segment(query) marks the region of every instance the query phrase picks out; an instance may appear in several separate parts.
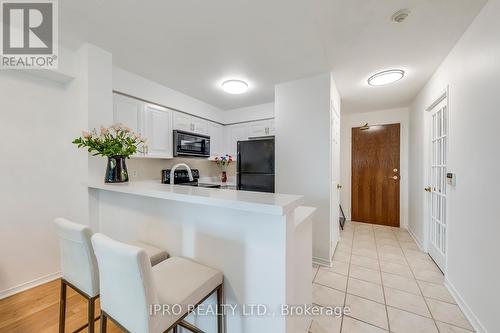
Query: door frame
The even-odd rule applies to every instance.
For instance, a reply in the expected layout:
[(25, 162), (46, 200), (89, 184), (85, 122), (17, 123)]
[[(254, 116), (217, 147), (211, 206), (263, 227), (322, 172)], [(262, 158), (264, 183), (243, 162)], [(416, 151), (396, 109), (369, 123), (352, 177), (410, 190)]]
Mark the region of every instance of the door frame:
[[(400, 229), (408, 229), (408, 220), (409, 179), (408, 166), (409, 168), (409, 115), (408, 113), (408, 119), (403, 120), (398, 119), (369, 122), (369, 126), (378, 126), (396, 124), (400, 124), (400, 193), (399, 197), (400, 203)], [(352, 222), (352, 129), (360, 127), (367, 121), (356, 125), (349, 126), (348, 168), (349, 193), (348, 198), (349, 202), (347, 219)]]
[[(431, 206), (430, 202), (431, 198), (423, 189), (429, 185), (431, 177), (430, 166), (432, 150), (431, 133), (432, 122), (431, 113), (436, 106), (441, 102), (446, 101), (448, 119), (447, 124), (448, 128), (446, 153), (447, 157), (447, 171), (450, 171), (450, 154), (449, 154), (452, 141), (451, 133), (452, 115), (450, 104), (449, 91), (449, 86), (447, 85), (445, 89), (441, 91), (437, 98), (425, 109), (424, 118), (424, 148), (424, 183), (420, 190), (423, 192), (424, 214), (423, 213), (424, 221), (424, 251), (429, 254), (430, 248), (430, 235), (431, 225), (430, 212)], [(446, 275), (448, 259), (449, 234), (452, 227), (450, 229), (449, 219), (452, 205), (451, 201), (450, 188), (446, 181), (447, 192), (446, 201), (446, 231), (445, 240), (446, 248), (444, 260), (445, 260), (443, 273)]]

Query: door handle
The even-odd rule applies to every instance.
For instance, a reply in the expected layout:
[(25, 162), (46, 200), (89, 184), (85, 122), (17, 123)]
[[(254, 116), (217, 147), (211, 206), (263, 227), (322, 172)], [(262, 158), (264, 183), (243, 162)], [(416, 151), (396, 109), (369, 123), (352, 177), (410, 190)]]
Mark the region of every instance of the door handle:
[(398, 176), (392, 176), (390, 177), (389, 178), (389, 179), (398, 180)]
[(432, 190), (431, 186), (429, 186), (424, 189), (426, 192), (432, 192)]
[(342, 185), (338, 184), (337, 185), (337, 189), (341, 189), (342, 187)]

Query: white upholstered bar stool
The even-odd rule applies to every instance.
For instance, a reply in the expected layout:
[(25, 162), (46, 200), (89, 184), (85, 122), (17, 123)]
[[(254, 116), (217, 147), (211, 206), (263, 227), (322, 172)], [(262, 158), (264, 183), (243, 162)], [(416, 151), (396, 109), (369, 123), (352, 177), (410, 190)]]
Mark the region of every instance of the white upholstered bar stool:
[[(223, 299), (223, 273), (185, 258), (172, 257), (153, 267), (149, 265), (147, 255), (142, 249), (116, 241), (104, 235), (98, 233), (92, 236), (92, 242), (98, 262), (101, 297), (101, 312), (100, 333), (106, 333), (108, 317), (125, 332), (140, 333), (161, 333), (170, 331), (177, 332), (177, 327), (180, 326), (196, 333), (203, 332), (197, 328), (183, 320), (195, 306), (199, 305), (211, 295), (217, 292), (217, 332), (222, 333), (223, 327), (222, 303)], [(155, 305), (169, 306), (170, 311), (157, 313), (153, 311)], [(177, 306), (177, 310), (173, 311), (173, 305)]]
[[(95, 301), (99, 296), (99, 276), (97, 263), (91, 243), (92, 230), (87, 226), (75, 223), (61, 218), (54, 220), (60, 244), (61, 260), (61, 274), (62, 272), (60, 300), (59, 333), (65, 333), (66, 291), (68, 285), (85, 298), (88, 300), (88, 322), (74, 332), (79, 332), (88, 326), (88, 333), (94, 333), (94, 327), (94, 316)], [(151, 264), (156, 264), (168, 258), (168, 254), (165, 250), (157, 248), (152, 245), (136, 241), (133, 243), (137, 246), (143, 247), (150, 259)]]

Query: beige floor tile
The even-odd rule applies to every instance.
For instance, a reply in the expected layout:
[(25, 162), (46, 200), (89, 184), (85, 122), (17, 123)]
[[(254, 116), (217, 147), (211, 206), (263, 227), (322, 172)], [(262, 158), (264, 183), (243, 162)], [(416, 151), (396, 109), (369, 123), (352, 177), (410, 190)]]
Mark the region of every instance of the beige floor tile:
[(421, 281), (431, 282), (439, 284), (443, 284), (444, 282), (444, 276), (441, 272), (432, 270), (428, 270), (416, 269), (413, 272), (417, 280), (423, 280)]
[(457, 305), (444, 302), (427, 298), (427, 303), (429, 307), (434, 318), (439, 321), (457, 326), (471, 330), (473, 330), (473, 328), (468, 321), (460, 309)]
[(333, 258), (335, 260), (348, 263), (350, 262), (351, 254), (349, 253), (344, 252), (340, 251), (335, 251)]
[(312, 299), (313, 303), (324, 306), (343, 306), (345, 297), (345, 293), (331, 288), (320, 285), (314, 283), (312, 289), (313, 290), (312, 295)]
[(350, 269), (349, 276), (352, 277), (362, 280), (379, 284), (381, 284), (381, 277), (380, 272), (363, 267), (352, 264)]
[(389, 246), (397, 247), (399, 246), (399, 242), (397, 240), (389, 239), (380, 239), (378, 240), (377, 241), (377, 245), (380, 246), (388, 245)]
[(419, 249), (417, 245), (412, 241), (407, 241), (403, 242), (400, 242), (400, 247), (406, 250), (411, 250), (418, 251)]
[(392, 253), (388, 253), (382, 252), (383, 253), (379, 253), (379, 260), (383, 261), (390, 262), (398, 264), (407, 265), (407, 262), (404, 256), (405, 255), (401, 255)]
[(382, 277), (383, 285), (387, 287), (404, 291), (418, 295), (422, 295), (416, 281), (412, 278), (404, 277), (399, 275), (382, 272)]
[(376, 250), (371, 250), (363, 248), (353, 248), (352, 254), (369, 257), (374, 259), (378, 259), (378, 256)]
[(339, 274), (347, 276), (348, 274), (349, 269), (349, 265), (348, 263), (335, 260), (333, 260), (332, 263), (332, 267), (321, 266), (321, 269), (325, 270)]
[(441, 333), (470, 333), (473, 332), (462, 328), (461, 328), (451, 325), (437, 321), (436, 323), (440, 332)]
[(454, 299), (451, 295), (448, 290), (444, 285), (438, 284), (422, 281), (418, 281), (418, 283), (422, 291), (422, 294), (426, 297), (435, 299), (451, 303), (456, 303)]
[(404, 256), (403, 253), (402, 249), (399, 247), (388, 245), (381, 245), (379, 246), (378, 247), (378, 252), (381, 253), (381, 252), (389, 254), (393, 254), (401, 256)]
[(404, 252), (406, 257), (409, 261), (414, 260), (425, 260), (429, 258), (428, 254), (426, 254), (418, 250), (419, 251), (409, 250), (405, 250)]
[(390, 307), (387, 308), (388, 313), (391, 332), (398, 333), (438, 333), (436, 325), (432, 319), (424, 317), (401, 310)]
[(388, 329), (388, 326), (386, 314), (386, 309), (385, 305), (380, 304), (373, 301), (368, 300), (352, 295), (348, 294), (346, 300), (345, 306), (350, 308), (349, 316), (384, 329)]
[(317, 316), (313, 317), (313, 321), (309, 330), (310, 333), (339, 333), (341, 328), (342, 318), (341, 316), (331, 316), (323, 315), (321, 316)]
[(381, 271), (389, 273), (399, 275), (411, 278), (413, 277), (412, 273), (408, 265), (407, 264), (403, 264), (384, 261), (380, 260)]
[(384, 333), (389, 331), (387, 331), (379, 328), (372, 325), (368, 324), (347, 316), (345, 316), (343, 320), (342, 329), (342, 333)]
[(351, 253), (352, 249), (352, 245), (348, 244), (350, 245), (344, 244), (338, 244), (336, 249), (339, 251), (341, 251), (347, 253)]
[(380, 270), (379, 262), (378, 259), (374, 259), (374, 258), (360, 256), (356, 255), (352, 255), (351, 260), (351, 264), (353, 264), (374, 270)]
[(348, 283), (347, 289), (347, 293), (366, 298), (383, 304), (385, 303), (383, 291), (382, 286), (377, 284), (353, 278), (349, 278)]
[(407, 311), (413, 313), (431, 318), (431, 316), (423, 297), (418, 295), (412, 294), (400, 290), (384, 287), (387, 305)]
[(317, 272), (314, 282), (319, 284), (339, 290), (345, 292), (347, 283), (347, 278), (346, 276), (321, 269)]

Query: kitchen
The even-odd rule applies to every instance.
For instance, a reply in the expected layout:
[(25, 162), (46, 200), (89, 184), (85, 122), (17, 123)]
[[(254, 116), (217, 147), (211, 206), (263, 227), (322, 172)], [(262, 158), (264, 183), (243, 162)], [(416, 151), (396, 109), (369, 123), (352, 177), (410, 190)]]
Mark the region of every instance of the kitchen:
[[(131, 161), (127, 161), (131, 180), (160, 180), (165, 183), (170, 183), (168, 172), (178, 163), (183, 163), (196, 170), (196, 180), (202, 183), (245, 190), (245, 167), (240, 171), (241, 177), (237, 177), (237, 166), (241, 166), (240, 160), (245, 161), (246, 168), (254, 168), (258, 173), (274, 175), (274, 145), (273, 141), (275, 133), (274, 118), (264, 119), (230, 124), (226, 125), (177, 110), (172, 109), (119, 93), (115, 91), (113, 95), (113, 122), (122, 124), (130, 128), (133, 132), (141, 134), (148, 140), (144, 150), (133, 156)], [(232, 163), (227, 164), (225, 181), (221, 180), (222, 170), (218, 170), (216, 158), (230, 158)], [(274, 177), (270, 177), (263, 185), (266, 185), (263, 191), (274, 192)], [(253, 160), (261, 154), (267, 154), (267, 163)], [(266, 138), (268, 143), (260, 146), (256, 143), (243, 141), (258, 140), (262, 142)], [(189, 146), (181, 143), (191, 141), (197, 142)], [(241, 145), (242, 153), (238, 150), (238, 141), (242, 141)]]

